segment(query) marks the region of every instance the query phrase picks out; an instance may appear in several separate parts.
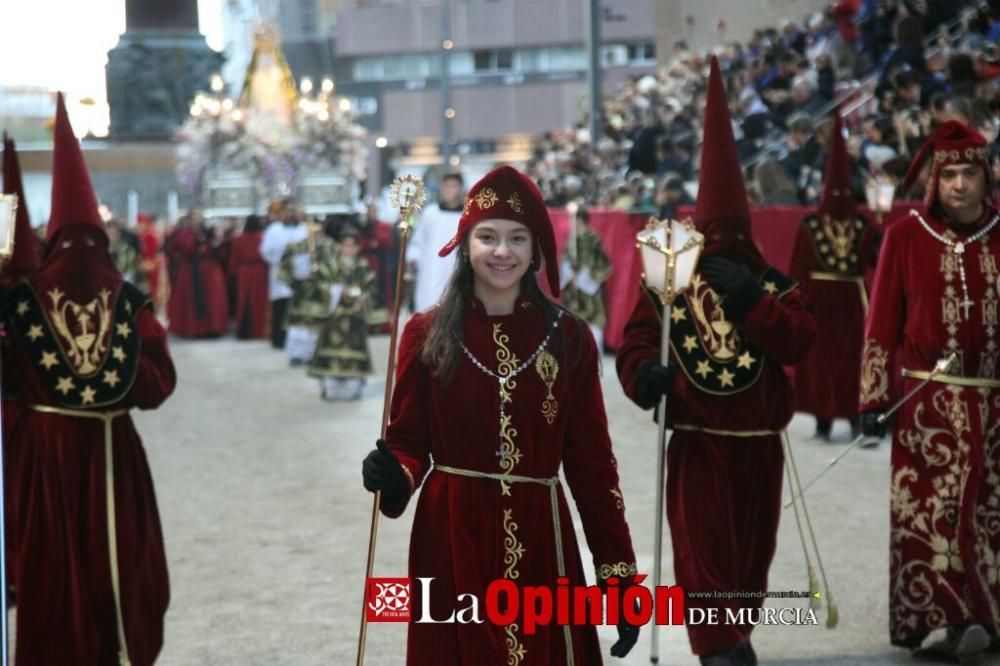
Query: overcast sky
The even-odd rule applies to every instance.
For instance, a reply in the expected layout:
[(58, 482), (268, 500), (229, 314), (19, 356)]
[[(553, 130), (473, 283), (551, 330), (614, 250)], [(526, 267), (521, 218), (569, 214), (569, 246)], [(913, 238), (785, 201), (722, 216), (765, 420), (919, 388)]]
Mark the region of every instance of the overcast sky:
[[(90, 110), (73, 108), (74, 124), (85, 123), (96, 133), (108, 126), (104, 71), (108, 51), (114, 47), (125, 28), (125, 0), (0, 0), (0, 12), (4, 29), (0, 44), (0, 85), (29, 85), (65, 91), (72, 106), (74, 100), (92, 97), (97, 104)], [(223, 46), (221, 16), (222, 0), (199, 0), (200, 27), (211, 47), (219, 49)], [(83, 134), (86, 128), (76, 127), (78, 133)]]

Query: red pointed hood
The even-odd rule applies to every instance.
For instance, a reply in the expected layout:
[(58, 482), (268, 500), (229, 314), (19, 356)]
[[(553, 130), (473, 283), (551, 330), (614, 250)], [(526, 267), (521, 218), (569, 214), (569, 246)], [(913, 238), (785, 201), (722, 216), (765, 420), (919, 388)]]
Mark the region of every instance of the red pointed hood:
[(16, 195), (18, 200), (14, 235), (14, 250), (13, 255), (0, 274), (0, 283), (12, 284), (31, 274), (38, 268), (40, 261), (37, 239), (30, 225), (28, 210), (24, 195), (20, 165), (13, 139), (5, 137), (3, 163), (3, 193)]
[(843, 125), (840, 113), (837, 109), (834, 113), (834, 130), (824, 178), (824, 188), (819, 207), (819, 214), (829, 216), (833, 219), (842, 220), (852, 217), (856, 214), (856, 205), (852, 188), (852, 178), (850, 162), (846, 142), (843, 135)]
[(108, 251), (109, 241), (105, 226), (99, 214), (97, 202), (79, 144), (70, 125), (61, 92), (57, 98), (53, 159), (52, 211), (47, 230), (47, 244), (40, 268), (30, 280), (36, 293), (46, 300), (56, 293), (81, 306), (85, 306), (106, 291), (115, 299), (123, 281), (121, 274), (114, 266)]
[(701, 156), (698, 193), (694, 217), (695, 227), (705, 235), (705, 246), (702, 255), (726, 254), (732, 258), (743, 257), (757, 270), (763, 270), (766, 264), (752, 240), (751, 234), (749, 205), (733, 132), (727, 99), (717, 58), (713, 56), (711, 60), (704, 120), (704, 134)]
[(79, 143), (69, 122), (62, 93), (58, 93), (54, 133), (51, 215), (47, 228), (46, 237), (50, 244), (53, 238), (66, 227), (79, 224), (96, 226), (106, 237), (106, 230), (99, 213), (97, 200)]

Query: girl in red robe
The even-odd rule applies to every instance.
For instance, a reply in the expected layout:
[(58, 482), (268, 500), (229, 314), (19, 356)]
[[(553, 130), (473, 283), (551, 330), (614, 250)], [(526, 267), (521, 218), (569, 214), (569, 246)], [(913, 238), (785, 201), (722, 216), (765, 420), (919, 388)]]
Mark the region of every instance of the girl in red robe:
[[(580, 514), (598, 580), (631, 578), (637, 571), (600, 389), (597, 350), (586, 324), (543, 296), (533, 270), (543, 257), (550, 289), (558, 295), (559, 284), (553, 233), (538, 187), (510, 166), (490, 172), (471, 190), (455, 237), (440, 253), (461, 249), (456, 268), (440, 305), (411, 319), (402, 335), (387, 438), (364, 460), (364, 486), (382, 491), (381, 512), (390, 517), (399, 516), (422, 483), (411, 536), (409, 578), (434, 577), (430, 607), (435, 619), (455, 612), (457, 594), (474, 594), (482, 604), (488, 583), (505, 577), (519, 584), (555, 587), (557, 578), (567, 577), (570, 585), (586, 584), (567, 501), (558, 476), (561, 465)], [(602, 663), (595, 628), (544, 626), (530, 636), (516, 624), (497, 626), (486, 621), (481, 624), (409, 624), (407, 664), (593, 665)], [(638, 629), (622, 624), (612, 655), (624, 656), (637, 639)], [(415, 586), (411, 608), (421, 609), (421, 592)]]
[(230, 278), (235, 282), (235, 301), (234, 318), (236, 322), (236, 338), (241, 339), (262, 339), (268, 337), (270, 303), (268, 297), (268, 265), (260, 254), (259, 249), (262, 237), (262, 226), (259, 218), (255, 214), (247, 217), (243, 232), (232, 240), (230, 249), (228, 270)]
[(60, 94), (56, 113), (52, 206), (46, 253), (39, 271), (5, 293), (4, 321), (9, 337), (3, 349), (4, 385), (17, 391), (25, 410), (10, 436), (15, 450), (21, 451), (14, 474), (21, 480), (21, 494), (14, 531), (18, 552), (14, 579), (18, 591), (16, 661), (17, 666), (152, 665), (160, 651), (169, 592), (165, 554), (153, 485), (142, 443), (127, 412), (132, 408), (149, 409), (159, 406), (173, 390), (176, 380), (163, 328), (157, 321), (145, 296), (122, 278), (110, 260), (107, 237), (82, 156)]
[[(666, 511), (672, 539), (676, 582), (688, 593), (687, 608), (715, 609), (724, 618), (727, 609), (758, 608), (763, 599), (696, 596), (690, 594), (767, 590), (768, 571), (775, 551), (781, 504), (783, 461), (781, 433), (794, 415), (794, 396), (782, 365), (801, 361), (816, 336), (816, 326), (793, 281), (766, 264), (751, 239), (749, 209), (717, 59), (711, 58), (699, 189), (694, 223), (705, 236), (705, 247), (690, 286), (671, 306), (671, 362), (661, 365), (661, 305), (642, 295), (627, 325), (617, 360), (618, 373), (626, 394), (640, 407), (651, 410), (667, 394), (667, 427), (673, 430), (667, 452)], [(690, 646), (704, 664), (742, 666), (757, 664), (750, 640), (752, 624), (689, 624)]]

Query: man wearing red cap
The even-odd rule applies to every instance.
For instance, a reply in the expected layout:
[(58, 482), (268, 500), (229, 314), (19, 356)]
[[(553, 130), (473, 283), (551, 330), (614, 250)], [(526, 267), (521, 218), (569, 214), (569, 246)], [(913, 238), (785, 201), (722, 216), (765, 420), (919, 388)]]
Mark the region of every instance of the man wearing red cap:
[(804, 361), (797, 366), (795, 376), (797, 410), (813, 414), (817, 419), (816, 438), (829, 441), (833, 420), (839, 418), (851, 421), (852, 437), (857, 435), (857, 398), (863, 330), (867, 307), (867, 293), (863, 275), (865, 269), (871, 262), (871, 236), (869, 223), (856, 212), (850, 165), (840, 115), (836, 113), (831, 148), (827, 164), (823, 195), (817, 212), (802, 219), (793, 253), (790, 274), (808, 296), (817, 324), (818, 336), (815, 344)]
[[(586, 584), (573, 524), (559, 478), (560, 465), (575, 499), (599, 581), (633, 580), (636, 568), (600, 387), (597, 349), (586, 324), (543, 294), (534, 275), (541, 263), (552, 294), (559, 294), (559, 272), (552, 226), (538, 187), (524, 175), (505, 165), (489, 173), (469, 190), (456, 234), (438, 254), (460, 251), (439, 305), (410, 319), (402, 336), (388, 431), (362, 465), (365, 488), (381, 491), (381, 512), (397, 518), (423, 482), (413, 524), (410, 551), (410, 579), (433, 577), (433, 598), (427, 600), (433, 618), (449, 617), (456, 609), (456, 595), (475, 595), (482, 605), (487, 587), (495, 579), (511, 579), (522, 585)], [(594, 627), (542, 625), (534, 634), (515, 623), (504, 626), (482, 624), (409, 624), (407, 662), (413, 666), (482, 664), (591, 666), (603, 663)], [(624, 656), (636, 642), (638, 629), (622, 622), (612, 656)], [(423, 591), (416, 585), (410, 607), (423, 608)]]
[[(933, 132), (913, 162), (903, 186), (904, 192), (930, 160), (930, 173), (922, 209), (889, 226), (882, 244), (865, 338), (860, 386), (863, 431), (880, 437), (885, 432), (877, 417), (924, 381), (925, 385), (896, 412), (891, 461), (890, 566), (890, 637), (893, 644), (916, 649), (931, 631), (947, 627), (947, 638), (933, 647), (960, 659), (980, 655), (1000, 629), (1000, 422), (1000, 321), (1000, 213), (989, 195), (992, 183), (985, 138), (962, 122), (948, 121)], [(954, 355), (954, 360), (942, 374), (929, 375), (940, 360)], [(894, 368), (901, 368), (903, 380), (900, 386), (891, 377)]]
[[(671, 307), (671, 361), (665, 368), (660, 362), (661, 321), (659, 300), (648, 294), (641, 296), (626, 327), (616, 366), (625, 392), (640, 408), (651, 409), (667, 394), (668, 427), (673, 429), (667, 454), (666, 510), (672, 536), (676, 582), (688, 592), (687, 608), (715, 609), (724, 618), (727, 610), (760, 606), (761, 600), (691, 595), (695, 593), (767, 590), (767, 574), (775, 549), (781, 502), (783, 459), (781, 434), (794, 413), (794, 398), (782, 365), (801, 362), (816, 336), (815, 321), (803, 305), (796, 283), (766, 264), (751, 238), (749, 209), (718, 63), (713, 56), (709, 78), (699, 188), (694, 222), (706, 241), (692, 284)], [(712, 666), (755, 664), (757, 660), (749, 641), (752, 625), (689, 624), (688, 633), (693, 652)]]
[(5, 385), (14, 387), (25, 407), (12, 438), (20, 459), (14, 473), (20, 480), (17, 569), (13, 577), (18, 590), (16, 664), (65, 666), (127, 664), (152, 665), (160, 649), (169, 594), (164, 547), (152, 481), (142, 445), (127, 412), (132, 408), (150, 409), (159, 406), (174, 389), (175, 375), (162, 326), (157, 322), (146, 297), (124, 280), (109, 260), (107, 236), (81, 152), (59, 94), (56, 113), (51, 217), (47, 230), (47, 248), (39, 269), (6, 293), (3, 312), (10, 339), (4, 350)]

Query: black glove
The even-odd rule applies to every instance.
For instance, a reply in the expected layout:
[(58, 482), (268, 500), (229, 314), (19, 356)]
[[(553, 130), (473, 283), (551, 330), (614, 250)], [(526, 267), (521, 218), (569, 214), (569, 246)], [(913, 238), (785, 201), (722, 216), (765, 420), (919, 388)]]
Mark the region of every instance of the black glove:
[(747, 266), (718, 256), (704, 258), (700, 265), (700, 271), (713, 289), (721, 295), (727, 296), (723, 308), (728, 318), (735, 323), (739, 323), (764, 295), (764, 291), (755, 277)]
[(672, 388), (677, 369), (676, 365), (669, 363), (666, 367), (654, 359), (645, 363), (639, 370), (636, 377), (636, 403), (645, 409), (656, 406), (662, 396), (669, 394)]
[[(638, 640), (640, 631), (640, 627), (627, 622), (622, 614), (617, 625), (618, 641), (611, 647), (610, 652), (611, 656), (618, 658), (623, 658), (627, 656)], [(637, 613), (639, 609), (639, 604), (637, 600), (635, 603)]]
[(866, 436), (881, 438), (886, 434), (887, 428), (886, 423), (878, 420), (880, 416), (884, 414), (883, 410), (876, 410), (864, 411), (860, 416), (860, 425), (862, 434)]
[[(618, 640), (611, 646), (610, 655), (617, 658), (624, 658), (631, 650), (637, 642), (640, 630), (639, 626), (633, 625), (626, 621), (624, 614), (622, 601), (625, 595), (625, 591), (634, 585), (638, 585), (631, 576), (620, 580), (619, 586), (609, 586), (607, 579), (598, 579), (598, 586), (602, 588), (605, 594), (614, 594), (618, 596), (619, 620), (617, 624)], [(637, 599), (634, 603), (635, 612), (639, 612), (639, 603)]]
[(381, 491), (387, 502), (397, 502), (403, 498), (409, 489), (401, 464), (383, 440), (379, 439), (376, 444), (376, 449), (371, 451), (363, 461), (362, 470), (364, 487), (371, 492)]

